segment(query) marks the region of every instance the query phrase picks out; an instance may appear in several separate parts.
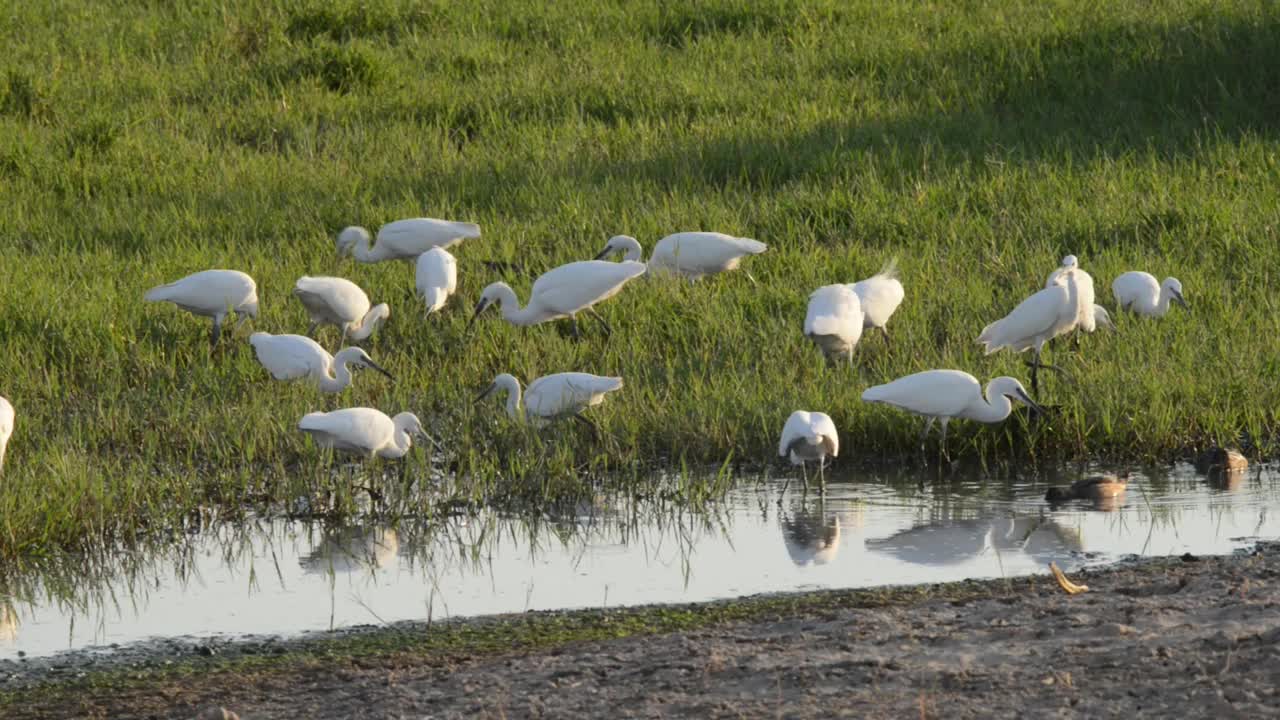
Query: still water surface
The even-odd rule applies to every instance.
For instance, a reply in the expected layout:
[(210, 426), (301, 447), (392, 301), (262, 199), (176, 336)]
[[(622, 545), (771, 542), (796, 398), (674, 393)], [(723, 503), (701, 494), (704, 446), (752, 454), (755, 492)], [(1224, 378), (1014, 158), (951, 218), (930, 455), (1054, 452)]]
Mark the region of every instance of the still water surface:
[(47, 655), (60, 651), (164, 636), (231, 637), (248, 634), (286, 634), (412, 619), (459, 617), (529, 610), (697, 601), (767, 592), (961, 580), (1043, 573), (1051, 560), (1068, 569), (1135, 556), (1228, 553), (1262, 539), (1280, 538), (1280, 472), (1255, 468), (1228, 483), (1211, 482), (1186, 465), (1169, 471), (1138, 474), (1122, 500), (1102, 508), (1083, 502), (1051, 510), (1042, 499), (1047, 483), (1067, 484), (1082, 472), (1024, 480), (964, 479), (926, 483), (859, 476), (856, 481), (829, 481), (825, 497), (799, 494), (795, 483), (780, 505), (776, 483), (743, 483), (709, 513), (649, 512), (636, 508), (582, 507), (577, 516), (550, 521), (487, 515), (436, 522), (431, 527), (359, 525), (334, 528), (301, 521), (273, 520), (225, 527), (157, 548), (124, 550), (93, 559), (49, 564), (35, 572), (4, 577), (0, 598), (0, 658)]

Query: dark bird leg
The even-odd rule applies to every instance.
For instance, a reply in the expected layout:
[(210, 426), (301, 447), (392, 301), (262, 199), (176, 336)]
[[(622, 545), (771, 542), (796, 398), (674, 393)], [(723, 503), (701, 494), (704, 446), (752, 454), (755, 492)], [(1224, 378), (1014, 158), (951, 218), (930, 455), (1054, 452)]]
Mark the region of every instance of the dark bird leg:
[(591, 307), (585, 309), (587, 313), (601, 324), (605, 331), (607, 337), (612, 335), (612, 330), (610, 326), (601, 315)]
[(220, 338), (223, 320), (222, 316), (214, 316), (213, 325), (211, 334), (210, 343), (211, 348), (217, 346)]
[(923, 455), (926, 451), (926, 445), (927, 437), (934, 423), (935, 418), (929, 417), (920, 436), (920, 450)]
[(314, 338), (316, 331), (319, 326), (319, 323), (312, 321), (309, 325), (306, 335), (308, 337)]
[(594, 439), (598, 442), (602, 439), (597, 425), (589, 419), (579, 414), (571, 416), (577, 421), (585, 425), (591, 429)]
[(890, 336), (887, 330), (887, 326), (882, 326), (879, 328), (884, 338), (887, 347), (891, 346)]
[(947, 435), (948, 425), (950, 418), (945, 417), (940, 419), (941, 427), (940, 457), (947, 463), (951, 463), (951, 458), (947, 449)]

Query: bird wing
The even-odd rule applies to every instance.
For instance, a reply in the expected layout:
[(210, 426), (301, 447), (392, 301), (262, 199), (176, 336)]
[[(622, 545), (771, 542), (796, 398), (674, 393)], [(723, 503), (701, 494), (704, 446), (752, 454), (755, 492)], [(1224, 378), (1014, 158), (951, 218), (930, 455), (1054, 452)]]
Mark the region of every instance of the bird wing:
[(1083, 270), (1076, 268), (1066, 274), (1068, 282), (1074, 286), (1076, 298), (1075, 314), (1075, 325), (1087, 332), (1092, 332), (1097, 328), (1093, 309), (1095, 296), (1093, 280), (1090, 274)]
[(1113, 281), (1112, 288), (1115, 299), (1119, 307), (1126, 308), (1136, 304), (1141, 306), (1146, 305), (1153, 307), (1158, 303), (1160, 290), (1159, 281), (1152, 275), (1142, 271), (1130, 271), (1122, 274)]
[(394, 424), (391, 419), (379, 411), (369, 408), (348, 408), (326, 413), (313, 412), (304, 416), (299, 423), (300, 429), (323, 437), (326, 443), (337, 449), (353, 452), (370, 453), (376, 451), (392, 439), (395, 431)]
[(808, 437), (811, 430), (811, 413), (807, 411), (797, 410), (789, 416), (783, 428), (779, 443), (779, 456), (786, 457), (791, 446), (795, 441)]
[(689, 270), (701, 273), (715, 272), (723, 268), (732, 261), (745, 255), (758, 254), (767, 251), (767, 245), (753, 239), (741, 238), (715, 232), (682, 232), (669, 235), (660, 240), (655, 247), (649, 262), (665, 267)]
[(249, 341), (259, 361), (276, 380), (296, 380), (307, 376), (317, 369), (325, 369), (330, 356), (319, 344), (309, 338), (297, 335), (273, 335), (263, 332), (256, 332), (250, 336)]
[(903, 377), (888, 383), (869, 388), (861, 394), (862, 401), (883, 403), (922, 415), (942, 417), (955, 416), (963, 410), (976, 398), (981, 397), (981, 387), (977, 379), (967, 373), (955, 370), (930, 370)]
[(805, 335), (833, 335), (843, 338), (855, 338), (861, 334), (863, 315), (860, 301), (858, 295), (846, 285), (835, 284), (819, 288), (810, 295), (804, 326)]
[(434, 247), (448, 247), (464, 239), (480, 237), (480, 229), (478, 225), (471, 223), (442, 220), (431, 218), (409, 218), (391, 222), (381, 227), (377, 234), (377, 241), (380, 245), (384, 244), (399, 256), (416, 256)]
[(146, 301), (170, 301), (188, 310), (210, 315), (237, 308), (256, 300), (256, 285), (250, 276), (240, 271), (215, 269), (198, 272), (174, 282), (153, 288), (144, 295)]
[(838, 449), (839, 445), (838, 432), (832, 419), (826, 413), (816, 412), (811, 413), (810, 432), (816, 436), (821, 437), (826, 453), (833, 457), (838, 456)]
[(887, 269), (876, 275), (850, 285), (859, 298), (867, 326), (883, 327), (904, 299), (904, 289), (901, 282), (896, 277), (896, 266), (890, 265)]
[(330, 277), (304, 277), (296, 281), (294, 293), (312, 314), (320, 314), (331, 315), (346, 322), (357, 322), (368, 313), (371, 306), (368, 296), (358, 285), (342, 278)]
[(1060, 314), (1066, 309), (1069, 296), (1067, 288), (1061, 285), (1055, 285), (1037, 292), (1023, 301), (1005, 317), (986, 326), (977, 341), (986, 345), (986, 353), (990, 354), (1004, 347), (1009, 347), (1019, 352), (1032, 346), (1037, 338), (1047, 334), (1060, 322)]
[(623, 385), (622, 378), (597, 376), (589, 373), (568, 372), (549, 375), (536, 379), (528, 386), (524, 398), (526, 412), (541, 417), (554, 417), (568, 413), (574, 413), (588, 406), (601, 402), (603, 394), (620, 389)]
[(632, 261), (614, 262), (590, 260), (569, 263), (550, 270), (539, 277), (533, 285), (529, 304), (537, 303), (558, 313), (571, 314), (614, 295), (629, 280), (644, 273), (647, 267), (642, 263)]
[(418, 291), (425, 295), (428, 288), (443, 288), (449, 293), (453, 293), (456, 288), (456, 261), (453, 255), (441, 248), (434, 248), (418, 257), (415, 274), (415, 284)]

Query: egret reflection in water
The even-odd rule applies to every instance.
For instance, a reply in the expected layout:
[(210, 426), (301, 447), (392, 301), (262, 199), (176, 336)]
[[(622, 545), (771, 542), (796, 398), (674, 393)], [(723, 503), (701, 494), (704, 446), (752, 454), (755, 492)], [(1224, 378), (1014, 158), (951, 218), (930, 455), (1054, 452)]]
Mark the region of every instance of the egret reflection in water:
[(1004, 553), (1020, 551), (1046, 562), (1067, 553), (1078, 552), (1083, 548), (1082, 538), (1079, 532), (1052, 519), (1032, 516), (998, 518), (947, 520), (915, 526), (884, 538), (866, 540), (866, 547), (870, 550), (886, 554), (902, 561), (920, 565), (945, 566), (963, 563), (993, 551)]
[(308, 573), (346, 573), (356, 571), (373, 571), (390, 568), (396, 563), (400, 544), (396, 530), (377, 526), (355, 525), (325, 531), (320, 541), (305, 555), (300, 558), (300, 565)]

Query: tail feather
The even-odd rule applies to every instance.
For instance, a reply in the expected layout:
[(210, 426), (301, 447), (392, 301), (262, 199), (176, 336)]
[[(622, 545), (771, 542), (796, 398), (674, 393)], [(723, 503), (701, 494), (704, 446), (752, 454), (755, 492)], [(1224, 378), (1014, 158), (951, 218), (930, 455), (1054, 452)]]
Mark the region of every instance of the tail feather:
[(877, 274), (877, 276), (889, 279), (898, 279), (897, 257), (895, 256), (885, 263)]

